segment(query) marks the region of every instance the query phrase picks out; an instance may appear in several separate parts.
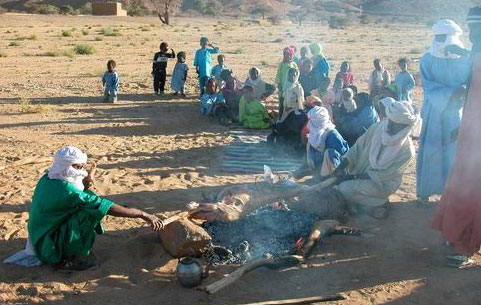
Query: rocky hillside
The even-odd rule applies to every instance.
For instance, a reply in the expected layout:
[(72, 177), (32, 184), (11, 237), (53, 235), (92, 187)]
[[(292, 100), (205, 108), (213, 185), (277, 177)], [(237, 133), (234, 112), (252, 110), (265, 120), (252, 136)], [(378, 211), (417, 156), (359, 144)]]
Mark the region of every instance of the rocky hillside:
[[(269, 8), (270, 13), (278, 13), (287, 12), (296, 8), (308, 7), (317, 11), (342, 13), (347, 12), (358, 12), (362, 10), (367, 14), (377, 16), (396, 16), (400, 19), (405, 18), (418, 18), (422, 20), (435, 19), (442, 17), (447, 17), (454, 18), (461, 22), (463, 21), (468, 9), (478, 1), (471, 0), (179, 0), (184, 3), (181, 5), (182, 11), (194, 9), (200, 5), (213, 5), (217, 8), (222, 8), (224, 12), (235, 13), (240, 12), (249, 13), (257, 7), (261, 5)], [(90, 1), (86, 0), (0, 0), (0, 6), (9, 10), (22, 11), (26, 11), (29, 5), (33, 3), (39, 3), (53, 5), (59, 7), (66, 5), (70, 5), (74, 8), (80, 8)], [(150, 0), (122, 0), (126, 6), (130, 3), (137, 3), (150, 9), (153, 8)], [(98, 1), (109, 1), (107, 0), (95, 0)]]

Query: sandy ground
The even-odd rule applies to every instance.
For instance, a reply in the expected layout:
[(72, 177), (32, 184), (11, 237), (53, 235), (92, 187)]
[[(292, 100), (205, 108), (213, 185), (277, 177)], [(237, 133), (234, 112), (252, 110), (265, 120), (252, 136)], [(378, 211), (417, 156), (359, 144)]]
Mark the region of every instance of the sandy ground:
[[(185, 203), (219, 191), (223, 186), (254, 181), (252, 176), (226, 174), (221, 171), (219, 160), (224, 146), (230, 142), (227, 129), (198, 114), (194, 78), (188, 81), (188, 99), (177, 99), (169, 96), (156, 100), (151, 93), (151, 59), (161, 40), (167, 40), (176, 51), (186, 51), (190, 65), (200, 36), (209, 36), (227, 56), (227, 63), (243, 81), (250, 66), (260, 66), (266, 80), (272, 81), (283, 47), (288, 44), (304, 45), (314, 41), (321, 42), (336, 71), (343, 59), (351, 60), (356, 84), (365, 89), (374, 57), (382, 57), (391, 71), (396, 69), (395, 61), (401, 56), (407, 56), (416, 62), (411, 65), (417, 77), (417, 61), (430, 42), (430, 32), (425, 26), (387, 25), (382, 24), (351, 27), (344, 30), (330, 30), (324, 25), (309, 25), (302, 27), (291, 25), (256, 25), (245, 20), (175, 19), (172, 27), (161, 27), (155, 18), (114, 18), (0, 15), (0, 154), (0, 165), (31, 157), (49, 157), (60, 145), (73, 144), (87, 151), (91, 160), (99, 162), (96, 191), (119, 203), (154, 212), (176, 211), (183, 208)], [(56, 272), (51, 267), (28, 269), (0, 264), (0, 303), (104, 304), (238, 304), (259, 301), (337, 293), (343, 293), (348, 299), (338, 304), (481, 304), (481, 274), (478, 268), (455, 270), (444, 267), (444, 255), (449, 254), (438, 233), (429, 228), (436, 207), (420, 208), (415, 206), (415, 176), (413, 164), (406, 173), (404, 185), (391, 199), (394, 203), (391, 215), (385, 222), (362, 216), (348, 223), (363, 229), (363, 237), (336, 236), (317, 247), (315, 257), (306, 265), (282, 271), (255, 271), (232, 286), (212, 296), (195, 290), (183, 289), (173, 275), (178, 262), (166, 253), (156, 236), (140, 221), (107, 217), (105, 221), (108, 233), (98, 238), (93, 249), (102, 263), (99, 269), (67, 275)], [(45, 163), (3, 169), (0, 176), (0, 259), (24, 247), (27, 234), (26, 227), (31, 196), (36, 182), (47, 167)], [(100, 103), (101, 87), (100, 77), (109, 58), (117, 60), (121, 83), (120, 103), (113, 105)], [(77, 42), (95, 45), (97, 52), (93, 55), (59, 56), (55, 57), (39, 56), (48, 51), (69, 51)], [(40, 113), (23, 113), (18, 98), (29, 98), (33, 105), (43, 105)], [(221, 267), (206, 280), (211, 282), (232, 271), (233, 267)], [(116, 28), (123, 36), (105, 37), (97, 32), (106, 27)], [(61, 30), (73, 29), (73, 37), (61, 37)], [(18, 41), (20, 46), (9, 46), (12, 41)], [(420, 99), (420, 89), (416, 88), (416, 98)]]

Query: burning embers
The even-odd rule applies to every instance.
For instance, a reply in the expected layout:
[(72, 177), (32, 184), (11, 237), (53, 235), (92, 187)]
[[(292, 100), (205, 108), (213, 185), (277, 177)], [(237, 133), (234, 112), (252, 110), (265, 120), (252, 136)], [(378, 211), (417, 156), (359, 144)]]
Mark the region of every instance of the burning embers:
[(207, 222), (203, 224), (204, 228), (212, 238), (213, 247), (207, 252), (206, 257), (209, 263), (214, 265), (225, 264), (242, 264), (254, 259), (262, 257), (267, 253), (275, 257), (280, 257), (293, 254), (300, 250), (311, 232), (317, 217), (297, 210), (290, 210), (284, 207), (279, 209), (268, 205), (257, 209), (242, 218), (232, 222), (218, 221)]

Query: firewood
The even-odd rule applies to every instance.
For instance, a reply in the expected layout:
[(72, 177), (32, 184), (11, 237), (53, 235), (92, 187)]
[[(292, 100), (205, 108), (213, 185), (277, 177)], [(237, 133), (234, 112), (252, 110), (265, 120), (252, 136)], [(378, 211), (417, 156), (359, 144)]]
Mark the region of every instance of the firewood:
[(337, 294), (335, 295), (317, 296), (300, 298), (280, 300), (253, 303), (245, 304), (243, 305), (279, 305), (310, 304), (320, 302), (325, 302), (345, 300), (345, 299), (346, 298), (341, 295)]
[(296, 265), (304, 261), (301, 257), (297, 256), (285, 256), (277, 259), (273, 258), (262, 258), (254, 260), (247, 264), (240, 267), (236, 270), (222, 279), (207, 286), (203, 289), (210, 294), (216, 293), (218, 291), (230, 285), (236, 281), (249, 272), (261, 267), (267, 267), (271, 269), (275, 269), (284, 268)]

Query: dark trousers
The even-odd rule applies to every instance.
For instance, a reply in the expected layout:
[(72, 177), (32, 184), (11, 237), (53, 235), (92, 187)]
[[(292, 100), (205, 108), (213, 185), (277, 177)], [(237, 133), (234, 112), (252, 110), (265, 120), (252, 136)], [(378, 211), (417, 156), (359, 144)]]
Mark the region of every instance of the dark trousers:
[(159, 70), (154, 73), (154, 90), (157, 94), (160, 90), (160, 92), (164, 92), (165, 88), (166, 78), (166, 70)]

